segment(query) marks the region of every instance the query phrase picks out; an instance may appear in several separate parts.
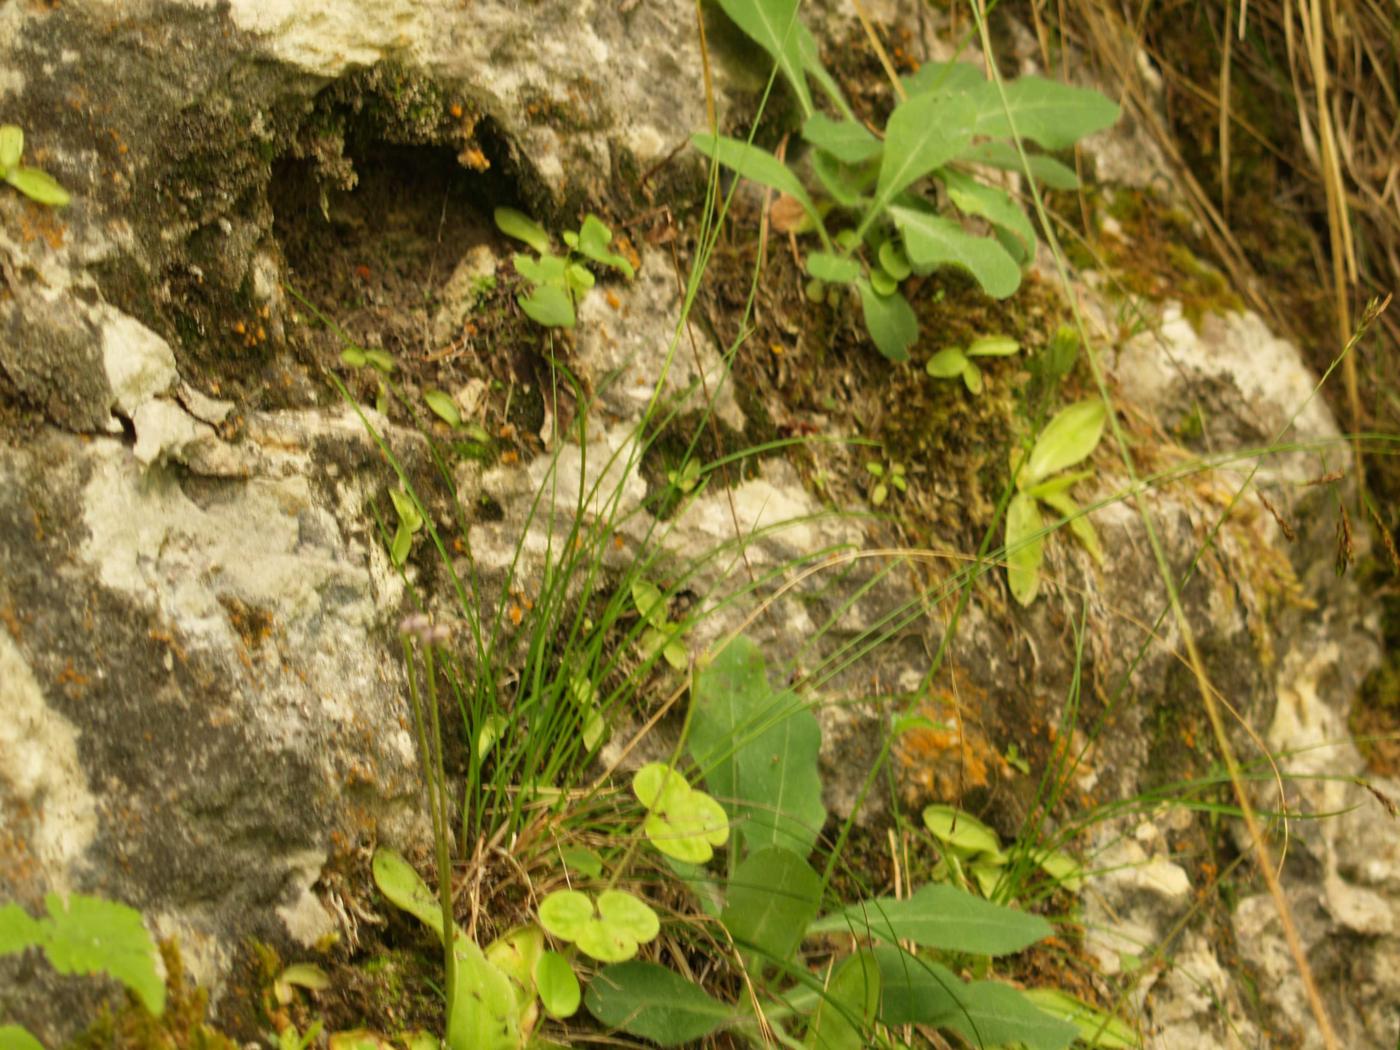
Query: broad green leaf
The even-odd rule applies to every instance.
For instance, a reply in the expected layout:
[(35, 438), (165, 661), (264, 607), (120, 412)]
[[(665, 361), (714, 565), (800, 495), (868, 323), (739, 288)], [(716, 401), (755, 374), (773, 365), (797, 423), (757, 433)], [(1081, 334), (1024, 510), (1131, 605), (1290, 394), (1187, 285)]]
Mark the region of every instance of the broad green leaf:
[(76, 894), (65, 897), (52, 893), (45, 896), (48, 917), (39, 920), (43, 948), (50, 965), (60, 974), (108, 974), (133, 991), (152, 1014), (161, 1015), (165, 1004), (165, 985), (156, 968), (156, 947), (137, 910), (118, 902)]
[(948, 62), (925, 62), (916, 72), (901, 79), (907, 95), (913, 95), (937, 92), (950, 94), (965, 92), (985, 84), (987, 79), (981, 69), (970, 63), (952, 61)]
[(1013, 234), (1023, 247), (1023, 257), (1027, 256), (1036, 243), (1035, 231), (1024, 211), (1004, 190), (982, 183), (953, 169), (942, 169), (940, 176), (954, 205), (966, 214), (977, 215)]
[(533, 257), (519, 252), (512, 256), (513, 264), (517, 272), (528, 281), (538, 285), (552, 284), (561, 286), (565, 283), (568, 260), (563, 256), (543, 252), (539, 257)]
[(867, 279), (855, 282), (862, 304), (863, 318), (872, 340), (883, 355), (893, 361), (903, 361), (909, 358), (909, 348), (918, 338), (918, 320), (911, 306), (902, 294), (897, 291), (887, 296), (880, 295)]
[(968, 362), (966, 357), (961, 349), (954, 347), (948, 347), (939, 351), (930, 358), (926, 364), (925, 370), (928, 375), (937, 378), (955, 378), (961, 376)]
[(1011, 499), (1006, 516), (1006, 551), (1008, 583), (1013, 596), (1020, 605), (1029, 606), (1034, 600), (1038, 592), (1041, 565), (1043, 560), (1043, 523), (1035, 500), (1020, 491)]
[[(962, 154), (959, 159), (965, 162), (1022, 173), (1023, 167), (1020, 155), (1012, 144), (999, 141), (989, 141), (976, 144)], [(1032, 177), (1053, 190), (1074, 190), (1080, 185), (1074, 171), (1055, 159), (1041, 154), (1027, 153), (1026, 158)]]
[(999, 854), (1001, 845), (999, 837), (992, 829), (977, 819), (955, 807), (939, 804), (925, 806), (922, 815), (924, 826), (942, 843), (969, 855), (980, 853)]
[(539, 957), (534, 970), (534, 983), (546, 1012), (557, 1019), (563, 1019), (573, 1016), (577, 1011), (581, 1002), (581, 989), (576, 975), (567, 958), (555, 951), (546, 951)]
[(19, 952), (39, 943), (43, 935), (41, 926), (26, 910), (16, 903), (8, 903), (0, 907), (0, 956)]
[(44, 1050), (43, 1046), (34, 1036), (21, 1026), (10, 1024), (0, 1026), (0, 1050)]
[(805, 74), (799, 38), (801, 24), (797, 16), (799, 0), (719, 0), (720, 7), (739, 28), (768, 52), (796, 94), (804, 116), (813, 113), (813, 105)]
[(964, 95), (920, 94), (908, 98), (897, 106), (887, 122), (885, 147), (882, 156), (875, 198), (871, 214), (879, 214), (905, 189), (953, 159), (969, 144), (975, 108), (970, 98)]
[(343, 363), (350, 367), (358, 368), (363, 366), (367, 363), (368, 359), (364, 351), (358, 348), (352, 347), (347, 347), (341, 351), (341, 359)]
[(1132, 1050), (1142, 1045), (1137, 1033), (1128, 1025), (1118, 1018), (1095, 1009), (1077, 998), (1055, 988), (1035, 988), (1021, 993), (1041, 1010), (1074, 1025), (1078, 1030), (1080, 1040), (1096, 1050)]
[(1020, 345), (1016, 340), (1006, 336), (985, 336), (977, 339), (967, 348), (967, 356), (972, 357), (1005, 356), (1013, 356), (1019, 351)]
[(541, 284), (534, 288), (528, 296), (522, 295), (517, 297), (518, 304), (527, 317), (545, 327), (572, 328), (576, 320), (572, 302), (568, 294), (564, 289), (552, 284)]
[(739, 636), (698, 676), (689, 749), (713, 794), (725, 799), (737, 824), (736, 833), (748, 850), (778, 845), (805, 857), (812, 849), (826, 816), (817, 764), (821, 733), (814, 713), (794, 692), (771, 690), (762, 653), (751, 640)]
[(23, 153), (24, 137), (22, 129), (16, 125), (6, 124), (0, 126), (0, 176), (18, 165)]
[(549, 247), (549, 237), (546, 231), (536, 222), (517, 210), (505, 207), (497, 207), (492, 214), (498, 229), (506, 235), (523, 242), (541, 254), (547, 254)]
[(29, 167), (15, 167), (5, 173), (4, 179), (21, 192), (38, 203), (58, 207), (66, 206), (71, 200), (70, 194), (51, 176), (40, 169)]
[(880, 969), (876, 957), (866, 949), (854, 953), (839, 964), (828, 982), (819, 1001), (803, 1044), (814, 1050), (866, 1050), (868, 1032), (876, 1018), (880, 1002)]
[(1064, 494), (1075, 485), (1094, 476), (1094, 472), (1086, 470), (1059, 474), (1024, 489), (1027, 494), (1035, 498), (1048, 501), (1050, 497)]
[(806, 189), (789, 168), (772, 154), (746, 142), (722, 136), (718, 138), (708, 133), (695, 133), (690, 140), (697, 150), (745, 178), (787, 194), (799, 202), (825, 241), (826, 236), (820, 213)]
[(618, 270), (630, 280), (635, 276), (635, 271), (628, 259), (610, 250), (612, 232), (598, 217), (590, 213), (585, 218), (578, 235), (577, 250), (591, 260)]
[(852, 283), (861, 276), (861, 266), (855, 259), (826, 252), (809, 252), (806, 259), (807, 270), (814, 278), (831, 283)]
[(1036, 76), (1024, 76), (1005, 84), (1006, 104), (1004, 108), (996, 83), (987, 82), (968, 95), (975, 105), (975, 134), (995, 138), (1010, 138), (1014, 135), (1033, 141), (1048, 150), (1067, 149), (1082, 137), (1110, 126), (1118, 120), (1119, 107), (1097, 91), (1073, 86)]
[(666, 600), (663, 593), (657, 585), (643, 578), (637, 578), (631, 583), (630, 593), (634, 606), (643, 619), (655, 628), (660, 629), (668, 624)]
[(841, 164), (825, 153), (817, 152), (812, 158), (812, 167), (823, 187), (836, 203), (845, 208), (860, 210), (867, 202), (865, 195), (873, 184), (879, 167), (873, 160), (857, 166)]
[(960, 224), (924, 209), (900, 205), (889, 208), (889, 214), (903, 235), (905, 250), (916, 271), (927, 273), (940, 266), (951, 264), (963, 267), (971, 273), (986, 293), (996, 298), (1006, 298), (1015, 292), (1021, 282), (1021, 270), (1013, 258), (995, 240), (967, 233)]
[(1076, 464), (1091, 454), (1101, 438), (1107, 418), (1107, 413), (1102, 401), (1086, 400), (1069, 406), (1058, 413), (1047, 425), (1037, 440), (1027, 461), (1017, 477), (1018, 488), (1024, 490), (1035, 485), (1049, 476)]
[(1022, 1044), (1029, 1050), (1064, 1050), (1074, 1042), (1078, 1030), (1073, 1025), (1040, 1009), (1020, 991), (1004, 983), (984, 980), (969, 983), (960, 991), (961, 1008), (943, 1022), (942, 1026), (958, 1031), (974, 1046), (991, 1048)]
[(803, 138), (810, 144), (844, 164), (855, 165), (870, 160), (882, 151), (882, 144), (864, 125), (854, 120), (836, 121), (817, 111), (809, 117), (803, 127)]
[(880, 1018), (887, 1025), (920, 1024), (956, 1030), (974, 1047), (994, 1048), (1022, 1044), (1030, 1050), (1062, 1050), (1073, 1042), (1077, 1030), (1071, 1025), (1038, 1009), (1026, 996), (1007, 985), (989, 980), (965, 984), (945, 967), (891, 946), (877, 946), (872, 951), (879, 964), (882, 987)]
[(515, 985), (507, 975), (489, 962), (481, 949), (466, 937), (457, 937), (454, 944), (456, 981), (447, 1022), (446, 1043), (450, 1050), (519, 1050), (525, 1041), (520, 1025), (520, 1007)]
[(741, 1015), (737, 1009), (710, 997), (700, 986), (656, 964), (640, 960), (606, 967), (590, 983), (584, 999), (589, 1011), (602, 1024), (654, 1042), (664, 1047), (675, 1047), (698, 1040)]
[(1063, 491), (1047, 493), (1039, 498), (1068, 521), (1069, 527), (1074, 535), (1099, 565), (1103, 565), (1105, 558), (1097, 533), (1089, 519), (1072, 497)]
[(983, 383), (980, 369), (975, 363), (968, 361), (965, 365), (961, 375), (967, 389), (974, 395), (980, 395), (983, 389)]
[(437, 934), (440, 940), (444, 940), (443, 919), (441, 901), (432, 892), (409, 863), (395, 851), (382, 847), (377, 849), (372, 861), (372, 873), (376, 885), (389, 901), (402, 910), (411, 914)]
[(726, 903), (722, 915), (723, 925), (738, 945), (751, 957), (750, 968), (755, 977), (761, 976), (769, 962), (786, 962), (799, 946), (808, 924), (816, 918), (820, 906), (821, 879), (803, 858), (788, 849), (769, 847), (752, 853), (737, 867), (729, 880)]
[(459, 411), (452, 397), (445, 392), (437, 389), (430, 389), (424, 393), (424, 401), (436, 415), (450, 426), (455, 428), (461, 425), (462, 419)]
[(989, 955), (1001, 955), (1016, 952), (1053, 933), (1053, 928), (1043, 918), (983, 900), (953, 886), (932, 884), (923, 887), (907, 900), (884, 897), (857, 903), (814, 922), (807, 931), (814, 934), (868, 933), (890, 943), (908, 940), (922, 947)]

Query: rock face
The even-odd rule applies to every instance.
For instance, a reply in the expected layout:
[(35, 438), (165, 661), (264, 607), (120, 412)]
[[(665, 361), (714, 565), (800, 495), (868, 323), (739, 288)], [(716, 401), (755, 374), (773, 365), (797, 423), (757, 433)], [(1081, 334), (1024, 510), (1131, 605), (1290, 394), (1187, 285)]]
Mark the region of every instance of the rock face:
[[(392, 479), (368, 433), (326, 380), (336, 354), (287, 285), (350, 304), (356, 337), (423, 361), (497, 358), (448, 376), (469, 417), (499, 386), (513, 398), (496, 419), (549, 445), (529, 462), (459, 470), (462, 496), (494, 510), (474, 517), (467, 538), (483, 572), (503, 574), (520, 548), (525, 587), (551, 548), (535, 499), (543, 486), (561, 516), (579, 507), (623, 517), (617, 560), (659, 547), (663, 565), (685, 566), (718, 550), (687, 584), (699, 596), (740, 595), (695, 630), (697, 651), (746, 623), (772, 664), (808, 670), (823, 720), (829, 807), (849, 814), (889, 724), (888, 695), (916, 693), (946, 626), (951, 570), (927, 552), (859, 553), (882, 537), (867, 520), (828, 510), (803, 462), (774, 455), (657, 515), (637, 428), (653, 403), (696, 414), (712, 399), (716, 426), (755, 441), (764, 407), (726, 376), (720, 339), (676, 328), (683, 298), (664, 243), (645, 249), (639, 279), (586, 297), (568, 363), (595, 398), (582, 444), (558, 437), (535, 332), (498, 347), (472, 343), (472, 306), (509, 273), (509, 252), (486, 218), (501, 203), (572, 223), (585, 203), (639, 212), (696, 177), (693, 166), (665, 160), (705, 118), (701, 61), (687, 4), (336, 2), (70, 0), (57, 8), (0, 0), (0, 115), (26, 128), (29, 157), (73, 192), (73, 206), (55, 213), (0, 189), (0, 797), (0, 899), (34, 904), (50, 889), (99, 893), (135, 904), (216, 990), (247, 936), (310, 944), (337, 927), (334, 855), (371, 841), (421, 842), (419, 786), (392, 630), (403, 596), (370, 514)], [(1153, 329), (1108, 356), (1150, 513), (1217, 689), (1293, 773), (1346, 778), (1361, 769), (1343, 714), (1377, 647), (1357, 590), (1333, 573), (1317, 455), (1238, 459), (1208, 474), (1177, 471), (1192, 460), (1296, 436), (1341, 458), (1336, 429), (1295, 350), (1248, 315), (1210, 316), (1194, 328), (1167, 304)], [(1108, 720), (1071, 779), (1075, 789), (1114, 802), (1207, 770), (1188, 761), (1209, 737), (1164, 604), (1157, 567), (1120, 458), (1106, 445), (1094, 461), (1105, 566), (1059, 536), (1049, 543), (1045, 598), (1024, 612), (1008, 605), (999, 572), (974, 593), (951, 653), (957, 692), (928, 703), (968, 704), (957, 734), (897, 760), (911, 796), (961, 791), (1014, 828), (1029, 792), (1002, 755), (1011, 743), (1040, 760), (1075, 680), (1073, 636), (1081, 621), (1089, 711)], [(1250, 1046), (1265, 1024), (1314, 1039), (1271, 906), (1248, 893), (1232, 914), (1190, 914), (1209, 878), (1202, 820), (1166, 805), (1101, 823), (1090, 835), (1105, 873), (1085, 892), (1088, 949), (1107, 975), (1142, 966), (1135, 994), (1154, 1046)], [(1284, 882), (1345, 1046), (1393, 1046), (1400, 987), (1400, 833), (1365, 790), (1341, 779), (1288, 780), (1289, 806), (1342, 817), (1294, 823)], [(57, 1041), (81, 1015), (41, 967), (0, 959), (0, 1012)], [(741, 110), (751, 81), (740, 62), (718, 62), (720, 102)], [(411, 472), (428, 469), (414, 431), (389, 429)], [(753, 619), (754, 600), (811, 571), (812, 584), (781, 593)], [(1090, 314), (1111, 331), (1112, 304), (1084, 287)], [(426, 290), (436, 298), (419, 326), (403, 303)], [(839, 657), (874, 633), (883, 641), (858, 665)], [(1246, 732), (1231, 731), (1241, 753), (1258, 757)]]

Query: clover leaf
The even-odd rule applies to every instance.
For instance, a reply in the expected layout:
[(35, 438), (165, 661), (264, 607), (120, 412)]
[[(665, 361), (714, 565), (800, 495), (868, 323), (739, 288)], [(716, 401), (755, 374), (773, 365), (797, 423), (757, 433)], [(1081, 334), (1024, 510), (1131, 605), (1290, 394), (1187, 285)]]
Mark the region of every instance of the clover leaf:
[(539, 905), (539, 920), (544, 929), (559, 940), (575, 944), (585, 955), (602, 962), (623, 962), (636, 956), (640, 944), (653, 940), (659, 934), (660, 924), (655, 912), (644, 902), (632, 894), (617, 890), (604, 890), (595, 900), (579, 890), (560, 890), (547, 895)]
[(633, 790), (648, 812), (643, 828), (648, 838), (663, 854), (686, 863), (702, 864), (712, 859), (714, 847), (727, 843), (729, 833), (728, 819), (721, 805), (709, 795), (692, 787), (681, 774), (661, 763), (651, 763), (638, 770), (633, 779)]

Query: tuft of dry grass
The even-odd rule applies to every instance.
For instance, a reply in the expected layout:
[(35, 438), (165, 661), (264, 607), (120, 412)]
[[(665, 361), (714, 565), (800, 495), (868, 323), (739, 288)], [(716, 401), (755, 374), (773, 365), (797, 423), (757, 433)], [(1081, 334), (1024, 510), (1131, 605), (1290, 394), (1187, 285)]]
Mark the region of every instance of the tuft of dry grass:
[[(1389, 0), (1236, 0), (1214, 5), (1191, 0), (1056, 0), (1054, 26), (1097, 65), (1106, 82), (1119, 85), (1121, 100), (1174, 164), (1185, 197), (1232, 282), (1270, 323), (1312, 345), (1313, 363), (1321, 369), (1349, 342), (1361, 304), (1400, 289), (1400, 10)], [(1400, 433), (1400, 320), (1383, 314), (1371, 341), (1343, 362), (1345, 420), (1353, 435), (1372, 430)], [(1308, 243), (1304, 259), (1270, 257), (1271, 234), (1283, 217)], [(1372, 481), (1381, 505), (1400, 506), (1400, 466), (1377, 463)], [(1144, 79), (1143, 56), (1163, 77), (1160, 96)], [(1032, 0), (1038, 26), (1047, 0)], [(1359, 442), (1354, 467), (1365, 489)]]

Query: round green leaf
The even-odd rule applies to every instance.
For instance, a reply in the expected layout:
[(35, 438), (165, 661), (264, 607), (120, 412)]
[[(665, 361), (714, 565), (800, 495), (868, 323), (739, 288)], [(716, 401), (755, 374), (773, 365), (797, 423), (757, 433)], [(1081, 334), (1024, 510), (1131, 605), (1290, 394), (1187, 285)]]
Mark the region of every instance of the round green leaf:
[(898, 281), (891, 275), (878, 268), (871, 271), (869, 280), (872, 287), (881, 296), (892, 296), (898, 288)]
[(925, 367), (926, 373), (935, 378), (953, 378), (962, 375), (966, 366), (969, 362), (961, 349), (954, 347), (950, 347), (941, 350), (930, 358)]
[(634, 793), (645, 808), (653, 811), (665, 801), (689, 791), (689, 786), (684, 777), (663, 763), (647, 763), (634, 774), (632, 785)]
[(558, 890), (546, 896), (539, 905), (539, 920), (545, 930), (562, 941), (575, 942), (590, 922), (594, 921), (594, 905), (585, 893), (573, 890)]
[(659, 919), (651, 907), (632, 894), (617, 890), (608, 890), (599, 895), (596, 905), (602, 920), (610, 929), (626, 933), (639, 943), (647, 943), (656, 937), (660, 929)]
[(613, 963), (625, 961), (634, 957), (638, 949), (638, 943), (624, 930), (613, 927), (597, 919), (590, 919), (583, 927), (574, 942), (580, 951), (592, 958), (602, 962)]
[(923, 821), (927, 829), (941, 842), (968, 855), (980, 853), (999, 854), (1001, 841), (993, 830), (970, 815), (952, 806), (934, 804), (926, 807), (923, 812)]
[(908, 259), (903, 250), (896, 241), (888, 240), (882, 243), (878, 251), (879, 266), (896, 281), (902, 281), (911, 275), (912, 269)]
[(570, 963), (564, 956), (552, 951), (547, 951), (540, 956), (535, 966), (534, 977), (535, 986), (546, 1011), (553, 1017), (561, 1019), (571, 1017), (578, 1010), (581, 1000), (581, 991), (577, 977)]

